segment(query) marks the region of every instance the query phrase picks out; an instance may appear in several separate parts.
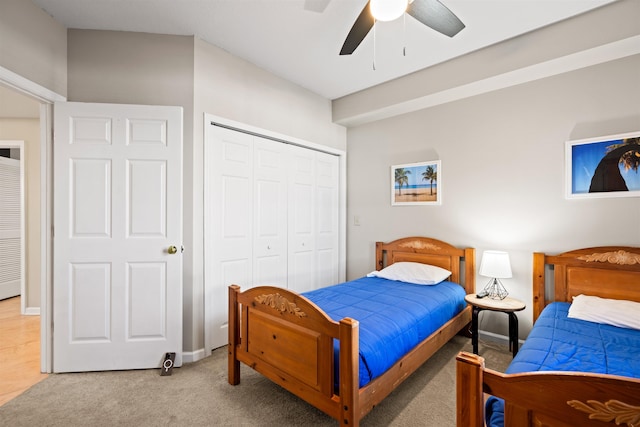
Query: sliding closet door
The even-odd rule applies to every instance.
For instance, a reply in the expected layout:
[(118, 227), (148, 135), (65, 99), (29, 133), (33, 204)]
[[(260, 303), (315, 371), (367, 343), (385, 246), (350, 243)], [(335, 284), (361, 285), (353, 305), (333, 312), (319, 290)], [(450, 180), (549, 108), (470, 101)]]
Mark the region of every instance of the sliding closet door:
[(289, 288), (299, 293), (338, 283), (339, 277), (339, 196), (339, 158), (333, 155), (299, 147), (291, 146), (290, 151), (291, 160), (289, 186), (289, 243), (288, 272)]
[(238, 284), (247, 289), (252, 283), (253, 259), (252, 255), (253, 245), (253, 136), (214, 126), (211, 137), (205, 148), (206, 167), (205, 174), (205, 229), (204, 250), (205, 280), (207, 303), (206, 321), (211, 327), (210, 337), (212, 349), (226, 344), (228, 340), (227, 298), (229, 285)]
[(321, 152), (316, 152), (316, 187), (315, 194), (316, 206), (315, 210), (316, 214), (316, 268), (316, 288), (323, 287), (338, 283), (340, 277), (339, 272), (339, 157)]
[(315, 272), (316, 254), (316, 222), (315, 151), (310, 150), (295, 146), (290, 146), (289, 193), (288, 210), (289, 214), (288, 239), (289, 244), (288, 253), (288, 280), (289, 288), (297, 292), (304, 292), (316, 288)]
[(252, 286), (272, 285), (287, 288), (287, 156), (287, 145), (282, 143), (258, 137), (254, 137), (253, 152), (253, 175), (253, 269)]
[(339, 279), (339, 157), (275, 140), (210, 124), (205, 149), (205, 182), (204, 249), (206, 346), (210, 349), (225, 345), (228, 340), (228, 285), (239, 284), (242, 290), (261, 285), (270, 285), (302, 292), (337, 283)]

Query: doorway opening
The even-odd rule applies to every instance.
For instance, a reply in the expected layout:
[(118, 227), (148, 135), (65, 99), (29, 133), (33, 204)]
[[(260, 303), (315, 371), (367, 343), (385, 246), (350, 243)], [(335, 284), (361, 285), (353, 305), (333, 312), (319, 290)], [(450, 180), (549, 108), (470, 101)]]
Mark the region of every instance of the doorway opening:
[[(27, 101), (37, 109), (35, 130), (30, 138), (11, 138), (32, 141), (33, 146), (25, 146), (25, 159), (33, 159), (33, 164), (27, 160), (24, 169), (27, 173), (25, 193), (27, 207), (29, 211), (29, 204), (36, 207), (30, 210), (34, 217), (26, 216), (25, 223), (27, 249), (25, 275), (27, 282), (24, 295), (20, 296), (20, 306), (24, 305), (24, 314), (35, 315), (39, 314), (40, 355), (39, 360), (40, 372), (51, 372), (52, 363), (51, 348), (51, 273), (52, 237), (50, 232), (52, 215), (51, 202), (52, 189), (51, 184), (52, 122), (53, 102), (66, 100), (66, 98), (1, 66), (0, 68), (0, 95), (2, 99), (0, 107), (7, 105), (6, 100), (13, 99), (9, 105), (14, 108), (22, 101)], [(30, 147), (38, 152), (38, 156), (30, 156)], [(29, 172), (36, 172), (34, 177), (29, 176)], [(8, 137), (0, 136), (0, 140)]]

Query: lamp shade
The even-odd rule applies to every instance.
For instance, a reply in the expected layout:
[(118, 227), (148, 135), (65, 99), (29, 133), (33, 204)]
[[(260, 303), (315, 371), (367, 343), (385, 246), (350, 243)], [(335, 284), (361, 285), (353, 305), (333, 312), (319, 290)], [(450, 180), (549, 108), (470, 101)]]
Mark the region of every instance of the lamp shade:
[(479, 271), (479, 274), (486, 277), (497, 278), (511, 278), (512, 274), (508, 252), (488, 250), (490, 251), (484, 251), (483, 254)]
[(407, 10), (408, 0), (370, 0), (370, 12), (375, 19), (381, 21), (391, 21), (400, 17)]

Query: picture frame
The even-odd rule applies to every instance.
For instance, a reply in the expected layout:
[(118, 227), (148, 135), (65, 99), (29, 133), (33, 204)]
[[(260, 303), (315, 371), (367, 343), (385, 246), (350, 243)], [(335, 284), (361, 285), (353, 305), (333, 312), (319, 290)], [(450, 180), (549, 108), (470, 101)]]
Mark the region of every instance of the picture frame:
[(640, 143), (640, 131), (587, 139), (566, 141), (565, 145), (566, 197), (570, 199), (623, 197), (640, 197)]
[(414, 205), (442, 205), (442, 172), (440, 160), (433, 160), (424, 162), (396, 165), (391, 166), (391, 202), (392, 206)]

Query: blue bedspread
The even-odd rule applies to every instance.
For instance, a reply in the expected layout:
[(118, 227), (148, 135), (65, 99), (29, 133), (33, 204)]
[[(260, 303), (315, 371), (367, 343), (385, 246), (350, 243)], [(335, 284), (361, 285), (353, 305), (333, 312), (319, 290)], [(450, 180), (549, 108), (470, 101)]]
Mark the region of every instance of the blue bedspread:
[(466, 307), (464, 299), (465, 291), (459, 284), (445, 281), (433, 286), (417, 285), (373, 277), (364, 277), (352, 281), (308, 292), (303, 294), (326, 312), (333, 320), (338, 321), (346, 317), (353, 318), (359, 322), (359, 349), (360, 355), (359, 384), (360, 388), (387, 370), (400, 358)]
[[(529, 336), (505, 373), (516, 373), (538, 371), (563, 371), (586, 372), (617, 375), (640, 378), (640, 331), (568, 318), (567, 316), (570, 304), (557, 302), (549, 305), (543, 310)], [(485, 414), (487, 425), (494, 427), (503, 426), (504, 406), (502, 399), (492, 397), (487, 401)]]

